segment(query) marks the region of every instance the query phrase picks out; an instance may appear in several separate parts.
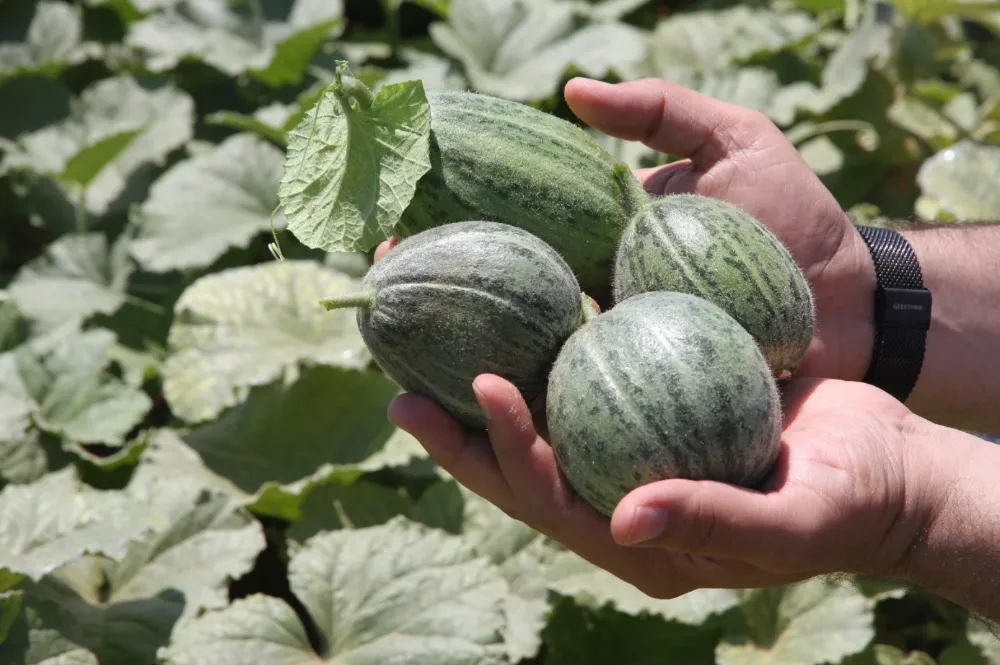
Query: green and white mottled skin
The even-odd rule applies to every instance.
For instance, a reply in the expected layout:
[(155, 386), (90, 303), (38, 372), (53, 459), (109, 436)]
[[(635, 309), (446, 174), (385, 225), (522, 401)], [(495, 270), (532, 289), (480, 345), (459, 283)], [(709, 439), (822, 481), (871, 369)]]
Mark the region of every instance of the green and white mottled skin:
[(427, 93), (431, 109), (431, 170), (419, 180), (416, 191), (395, 230), (402, 237), (447, 223), (468, 220), (483, 220), (507, 223), (529, 231), (554, 247), (573, 269), (583, 290), (606, 306), (610, 304), (612, 267), (619, 236), (632, 216), (651, 200), (628, 167), (618, 162), (590, 135), (571, 123), (526, 105), (472, 92), (448, 91)]
[(751, 487), (761, 482), (773, 467), (779, 453), (782, 427), (781, 403), (775, 380), (752, 336), (720, 308), (699, 297), (675, 292), (649, 292), (632, 297), (586, 323), (565, 344), (551, 370), (546, 405), (549, 437), (560, 468), (579, 495), (608, 517), (625, 494), (644, 484), (668, 478), (708, 479)]
[(506, 224), (473, 221), (451, 224), (427, 230), (401, 241), (367, 272), (362, 281), (364, 292), (322, 301), (327, 308), (358, 307), (357, 320), (364, 342), (385, 374), (406, 390), (428, 396), (463, 423), (476, 428), (485, 427), (485, 419), (471, 386), (476, 375), (489, 372), (506, 378), (517, 387), (528, 402), (545, 393), (548, 372), (562, 345), (583, 322), (583, 294), (571, 269), (555, 250), (527, 232)]
[(786, 379), (798, 368), (813, 336), (815, 316), (813, 294), (804, 275), (785, 246), (766, 227), (740, 208), (720, 200), (692, 194), (659, 196), (648, 209), (633, 218), (621, 237), (617, 253), (613, 280), (614, 302), (648, 291), (676, 291), (698, 295), (720, 306), (750, 332), (757, 341), (777, 378)]

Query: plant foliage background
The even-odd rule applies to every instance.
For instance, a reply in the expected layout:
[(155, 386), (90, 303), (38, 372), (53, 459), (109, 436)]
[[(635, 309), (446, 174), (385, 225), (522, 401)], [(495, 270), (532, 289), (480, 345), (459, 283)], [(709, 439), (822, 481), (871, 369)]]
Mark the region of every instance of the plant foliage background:
[[(1, 0), (0, 5), (0, 617), (0, 663), (73, 664), (411, 663), (420, 665), (601, 663), (1000, 664), (1000, 642), (957, 607), (888, 581), (837, 577), (766, 591), (699, 591), (669, 602), (648, 598), (466, 493), (430, 461), (417, 443), (388, 424), (383, 412), (397, 389), (373, 367), (350, 312), (325, 313), (317, 298), (354, 287), (370, 262), (367, 254), (315, 252), (281, 232), (285, 263), (272, 260), (270, 225), (284, 227), (276, 196), (284, 165), (285, 137), (330, 81), (338, 59), (371, 86), (420, 78), (427, 89), (468, 87), (531, 104), (572, 120), (558, 93), (574, 73), (615, 80), (657, 75), (765, 112), (785, 131), (855, 219), (876, 223), (917, 218), (955, 224), (1000, 218), (1000, 5), (991, 2), (818, 0), (663, 2), (638, 0), (89, 0)], [(608, 149), (635, 167), (664, 159), (637, 145), (605, 140)]]

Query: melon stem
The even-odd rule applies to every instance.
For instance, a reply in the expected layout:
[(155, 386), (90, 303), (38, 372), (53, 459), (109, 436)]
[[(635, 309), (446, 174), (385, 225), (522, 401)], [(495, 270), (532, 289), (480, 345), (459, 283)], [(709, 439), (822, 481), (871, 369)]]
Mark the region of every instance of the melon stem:
[(376, 296), (374, 290), (368, 290), (355, 293), (345, 294), (331, 297), (320, 300), (320, 304), (328, 311), (346, 308), (357, 308), (370, 309), (375, 305)]

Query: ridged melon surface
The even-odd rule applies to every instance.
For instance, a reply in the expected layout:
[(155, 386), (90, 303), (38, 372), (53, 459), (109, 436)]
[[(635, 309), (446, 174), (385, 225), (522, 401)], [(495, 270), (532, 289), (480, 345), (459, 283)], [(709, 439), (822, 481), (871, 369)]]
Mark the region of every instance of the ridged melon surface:
[(568, 339), (552, 368), (547, 394), (547, 419), (550, 441), (561, 470), (578, 493), (601, 513), (610, 516), (621, 498), (640, 485), (667, 478), (708, 479), (748, 486), (758, 485), (769, 472), (778, 456), (782, 425), (782, 410), (775, 380), (753, 338), (725, 311), (698, 296), (672, 292), (649, 292), (632, 297), (586, 323)]
[(751, 333), (760, 345), (766, 359), (778, 378), (786, 378), (797, 369), (814, 333), (814, 304), (808, 282), (786, 247), (762, 224), (740, 208), (720, 200), (692, 194), (662, 196), (631, 221), (621, 237), (616, 259), (613, 283), (615, 303), (647, 291), (676, 291), (698, 295), (721, 307)]
[(472, 380), (481, 373), (494, 373), (511, 381), (529, 401), (545, 392), (548, 371), (565, 341), (583, 323), (582, 291), (571, 269), (554, 249), (525, 231), (509, 225), (490, 222), (462, 222), (430, 229), (403, 240), (372, 266), (362, 281), (365, 292), (322, 301), (327, 308), (358, 306), (357, 320), (364, 342), (382, 371), (406, 390), (430, 397), (463, 423), (480, 429), (486, 422), (472, 389)]
[(471, 92), (449, 91), (427, 93), (431, 109), (431, 170), (420, 179), (414, 197), (396, 227), (402, 237), (444, 224), (467, 220), (485, 220), (510, 224), (531, 232), (555, 248), (573, 269), (583, 290), (603, 304), (610, 304), (611, 276), (615, 252), (621, 233), (632, 216), (649, 202), (649, 196), (626, 166), (619, 163), (592, 137), (576, 125), (523, 104)]

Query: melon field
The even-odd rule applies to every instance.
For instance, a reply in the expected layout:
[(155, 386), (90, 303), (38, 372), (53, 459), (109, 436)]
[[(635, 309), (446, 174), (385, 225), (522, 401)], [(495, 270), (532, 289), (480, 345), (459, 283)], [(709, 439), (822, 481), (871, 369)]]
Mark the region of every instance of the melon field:
[[(358, 293), (380, 240), (485, 206), (513, 205), (518, 195), (501, 176), (460, 207), (448, 208), (432, 191), (429, 108), (448, 109), (449, 93), (468, 89), (519, 105), (488, 117), (508, 124), (502, 145), (525, 150), (524, 167), (543, 163), (517, 128), (542, 127), (531, 111), (578, 124), (561, 95), (563, 83), (577, 74), (616, 82), (655, 75), (763, 112), (783, 131), (858, 224), (891, 225), (902, 219), (961, 225), (1000, 218), (1000, 2), (908, 0), (135, 0), (0, 0), (0, 665), (655, 665), (1000, 665), (997, 630), (935, 596), (890, 580), (843, 575), (763, 590), (700, 590), (672, 600), (652, 599), (512, 518), (457, 484), (412, 437), (388, 423), (385, 407), (402, 389), (376, 364), (353, 307), (325, 309), (319, 302)], [(581, 126), (590, 158), (560, 180), (539, 168), (539, 187), (584, 192), (592, 205), (573, 214), (627, 218), (633, 211), (627, 178), (596, 178), (606, 161), (640, 169), (670, 160), (636, 143), (609, 139)], [(476, 143), (476, 128), (456, 122), (436, 131), (441, 141)], [(489, 173), (489, 160), (470, 158), (464, 177)], [(549, 243), (601, 244), (555, 233)]]

